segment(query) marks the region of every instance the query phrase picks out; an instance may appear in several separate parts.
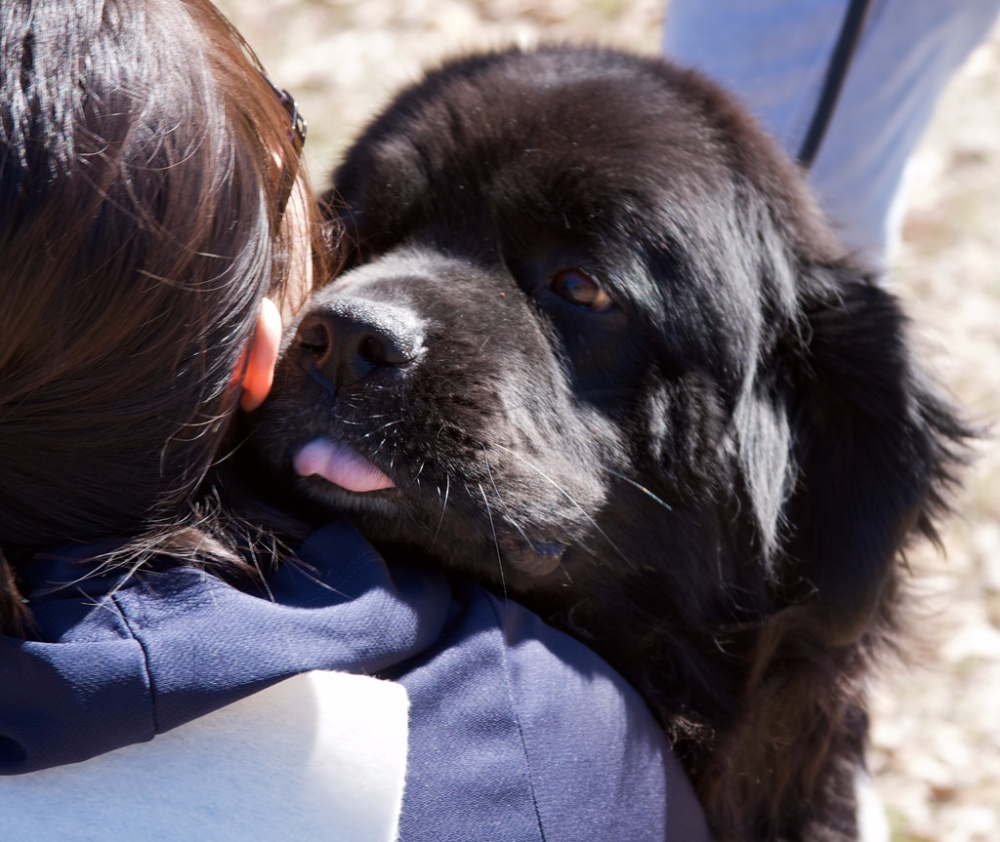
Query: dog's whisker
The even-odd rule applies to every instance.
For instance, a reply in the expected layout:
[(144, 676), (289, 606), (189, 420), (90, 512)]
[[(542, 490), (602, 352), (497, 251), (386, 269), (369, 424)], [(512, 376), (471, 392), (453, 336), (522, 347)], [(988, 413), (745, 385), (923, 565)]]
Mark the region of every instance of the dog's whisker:
[(494, 491), (499, 502), (503, 506), (507, 516), (507, 520), (517, 531), (522, 537), (528, 546), (532, 546), (532, 542), (520, 524), (514, 517), (511, 511), (499, 489), (494, 478), (489, 462), (487, 447), (483, 445), (484, 462)]
[[(450, 491), (450, 474), (445, 475), (446, 482), (444, 496), (442, 503), (441, 512), (438, 523), (431, 541), (430, 547), (430, 551), (433, 552), (438, 537), (444, 520), (448, 503)], [(440, 487), (438, 487), (438, 492), (440, 496)]]
[(381, 441), (377, 444), (372, 453), (372, 456), (378, 456), (381, 452), (383, 447), (385, 447), (388, 441), (384, 436)]
[(604, 466), (604, 471), (631, 485), (645, 494), (668, 511), (672, 511), (672, 507), (650, 490), (641, 484), (618, 472)]
[(487, 496), (481, 484), (477, 485), (484, 501), (493, 536), (494, 544), (497, 554), (499, 572), (502, 592), (505, 600), (507, 596), (507, 592), (504, 574), (503, 562), (492, 513)]
[(588, 520), (598, 533), (624, 562), (633, 568), (638, 567), (633, 562), (615, 543), (604, 531), (590, 513), (567, 491), (558, 483), (546, 474), (536, 465), (512, 449), (500, 444), (494, 444), (493, 446), (506, 452), (518, 459), (533, 470), (568, 500)]
[[(294, 558), (288, 565), (294, 567), (295, 570), (306, 577), (310, 582), (323, 589), (341, 598), (349, 599), (350, 595), (322, 581), (316, 572), (316, 568), (311, 565), (307, 564), (296, 558)], [(273, 600), (275, 600), (268, 590), (269, 597)]]
[(478, 488), (486, 507), (488, 518), (490, 525), (497, 557), (502, 595), (506, 598), (507, 592), (504, 573), (503, 560), (495, 527), (492, 511), (486, 494), (481, 483), (477, 483)]
[(615, 387), (583, 389), (578, 393), (578, 398), (592, 400), (602, 398), (615, 398), (622, 399), (634, 396), (638, 396), (642, 397), (644, 394), (643, 390), (637, 387), (619, 386), (613, 386)]

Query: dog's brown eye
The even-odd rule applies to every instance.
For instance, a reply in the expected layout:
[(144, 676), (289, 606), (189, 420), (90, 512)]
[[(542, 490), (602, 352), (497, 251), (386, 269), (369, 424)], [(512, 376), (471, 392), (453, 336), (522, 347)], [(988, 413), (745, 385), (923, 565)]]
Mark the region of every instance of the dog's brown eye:
[(566, 269), (558, 272), (552, 276), (550, 287), (557, 294), (568, 301), (579, 306), (584, 307), (594, 312), (606, 312), (614, 307), (613, 300), (599, 283), (578, 269)]

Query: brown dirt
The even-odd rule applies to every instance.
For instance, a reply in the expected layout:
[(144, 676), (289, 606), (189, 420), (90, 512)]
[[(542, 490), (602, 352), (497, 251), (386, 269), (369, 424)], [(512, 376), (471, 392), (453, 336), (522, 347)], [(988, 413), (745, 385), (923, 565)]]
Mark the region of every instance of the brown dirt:
[[(876, 690), (872, 766), (878, 790), (886, 804), (896, 842), (987, 842), (1000, 840), (1000, 474), (1000, 447), (989, 439), (978, 446), (978, 458), (957, 501), (959, 513), (944, 533), (945, 556), (923, 547), (911, 557), (914, 583), (925, 610), (922, 631), (927, 642), (916, 651), (912, 667), (889, 669)], [(322, 183), (346, 143), (397, 87), (418, 77), (420, 69), (456, 52), (541, 38), (598, 41), (649, 53), (657, 50), (663, 5), (659, 0), (220, 0), (220, 4), (257, 50), (276, 83), (293, 90), (311, 124), (306, 160), (317, 182)], [(917, 322), (934, 366), (975, 420), (994, 424), (1000, 413), (1000, 28), (978, 50), (950, 86), (909, 170), (910, 204), (894, 282)]]

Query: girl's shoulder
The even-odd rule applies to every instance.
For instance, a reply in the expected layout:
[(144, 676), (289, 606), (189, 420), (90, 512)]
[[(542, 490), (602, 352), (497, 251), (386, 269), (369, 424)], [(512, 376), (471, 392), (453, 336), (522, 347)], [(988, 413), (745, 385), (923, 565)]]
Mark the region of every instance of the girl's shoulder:
[[(270, 694), (290, 691), (287, 679), (298, 674), (380, 676), (409, 697), (406, 780), (400, 831), (405, 842), (487, 839), (513, 840), (707, 839), (704, 818), (681, 767), (639, 695), (595, 653), (517, 604), (432, 570), (388, 565), (349, 524), (334, 523), (318, 531), (256, 592), (241, 591), (200, 570), (178, 565), (126, 577), (118, 573), (88, 577), (72, 559), (55, 559), (37, 572), (35, 640), (0, 642), (0, 773), (30, 772), (88, 760), (127, 746), (141, 764), (157, 753), (137, 744), (153, 739), (158, 751), (179, 738), (209, 728), (204, 739), (188, 740), (187, 761), (206, 760), (212, 723), (250, 708), (268, 711)], [(318, 711), (337, 701), (332, 678), (314, 678)]]
[(489, 839), (498, 842), (531, 840), (601, 842), (610, 839), (708, 841), (706, 820), (686, 775), (638, 693), (591, 649), (549, 625), (517, 603), (498, 598), (473, 585), (458, 584), (452, 592), (457, 607), (435, 646), (415, 659), (382, 673), (406, 686), (410, 699), (410, 756), (400, 834), (408, 842)]

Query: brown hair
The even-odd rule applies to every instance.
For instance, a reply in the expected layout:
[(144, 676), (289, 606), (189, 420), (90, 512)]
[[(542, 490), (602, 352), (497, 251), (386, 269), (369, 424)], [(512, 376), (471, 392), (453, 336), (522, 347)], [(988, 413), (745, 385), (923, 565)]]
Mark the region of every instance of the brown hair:
[(20, 567), (39, 547), (121, 534), (146, 547), (189, 543), (193, 519), (207, 517), (196, 504), (237, 404), (232, 375), (252, 334), (263, 295), (281, 295), (290, 244), (280, 223), (281, 161), (294, 159), (288, 118), (243, 40), (207, 0), (4, 0), (0, 37), (0, 544), (12, 566), (0, 555), (0, 627), (14, 628), (24, 609), (14, 580)]

